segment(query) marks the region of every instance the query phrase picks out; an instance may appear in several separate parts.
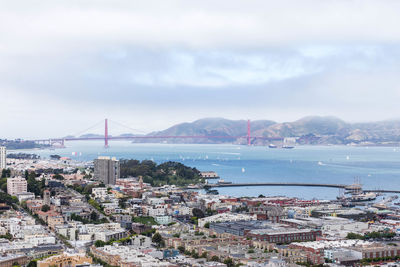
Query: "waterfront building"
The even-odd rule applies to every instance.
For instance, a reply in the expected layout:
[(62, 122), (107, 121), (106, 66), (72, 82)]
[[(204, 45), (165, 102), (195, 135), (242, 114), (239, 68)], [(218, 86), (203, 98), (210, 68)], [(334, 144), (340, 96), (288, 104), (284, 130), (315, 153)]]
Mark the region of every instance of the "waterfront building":
[(6, 147), (2, 146), (0, 146), (0, 172), (1, 170), (6, 168)]
[(120, 175), (120, 165), (119, 161), (115, 158), (105, 157), (98, 157), (98, 158), (94, 160), (94, 178), (99, 181), (103, 182), (105, 184), (109, 184), (114, 185), (116, 184), (116, 180), (119, 179)]
[(219, 177), (219, 176), (216, 172), (212, 171), (204, 171), (200, 173), (200, 174), (202, 178), (211, 179), (218, 179)]
[(7, 181), (7, 190), (8, 194), (15, 196), (19, 193), (26, 193), (27, 191), (27, 182), (25, 178), (21, 177), (17, 177), (13, 178), (8, 178)]

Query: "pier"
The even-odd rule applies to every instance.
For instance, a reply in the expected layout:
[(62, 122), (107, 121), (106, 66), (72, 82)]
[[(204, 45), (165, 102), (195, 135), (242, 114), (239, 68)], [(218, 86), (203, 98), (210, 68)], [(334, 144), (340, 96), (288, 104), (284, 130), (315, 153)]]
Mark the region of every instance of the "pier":
[(349, 192), (360, 192), (358, 193), (364, 192), (369, 193), (367, 192), (380, 193), (391, 193), (400, 194), (400, 190), (387, 190), (375, 189), (377, 190), (367, 189), (363, 190), (361, 184), (352, 184), (348, 185), (344, 184), (337, 184), (315, 183), (300, 183), (286, 182), (282, 182), (276, 183), (278, 182), (260, 183), (231, 183), (225, 182), (227, 183), (222, 183), (210, 184), (200, 185), (196, 186), (197, 189), (208, 188), (212, 188), (235, 187), (240, 187), (263, 186), (286, 186), (309, 187), (315, 187), (336, 188), (343, 189)]
[(211, 188), (232, 187), (239, 187), (260, 186), (290, 186), (311, 187), (320, 187), (335, 188), (339, 188), (343, 189), (352, 190), (360, 189), (362, 187), (360, 186), (351, 185), (339, 184), (335, 184), (313, 183), (291, 183), (293, 182), (287, 183), (273, 183), (269, 182), (271, 183), (223, 183), (209, 184), (202, 186), (205, 187)]

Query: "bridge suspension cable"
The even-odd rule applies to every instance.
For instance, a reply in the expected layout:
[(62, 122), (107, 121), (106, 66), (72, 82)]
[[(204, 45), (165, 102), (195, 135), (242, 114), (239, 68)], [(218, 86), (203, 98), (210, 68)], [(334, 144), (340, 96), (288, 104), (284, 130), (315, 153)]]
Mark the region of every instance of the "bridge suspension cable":
[(105, 122), (102, 120), (93, 125), (87, 128), (86, 129), (75, 134), (72, 136), (78, 137), (84, 133), (90, 130), (103, 124)]
[(136, 129), (133, 128), (128, 126), (116, 121), (108, 119), (108, 121), (116, 124), (121, 126), (134, 132), (138, 132), (143, 134), (147, 133), (143, 131), (142, 130)]

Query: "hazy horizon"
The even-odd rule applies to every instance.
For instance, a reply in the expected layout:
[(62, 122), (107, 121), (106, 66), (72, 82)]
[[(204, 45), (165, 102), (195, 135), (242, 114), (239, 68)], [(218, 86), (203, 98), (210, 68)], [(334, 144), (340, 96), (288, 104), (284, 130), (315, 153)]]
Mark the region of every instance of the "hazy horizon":
[(108, 118), (145, 132), (165, 129), (175, 124), (207, 117), (221, 117), (230, 119), (273, 120), (278, 122), (293, 121), (306, 116), (335, 116), (347, 122), (359, 122), (389, 120), (400, 118), (400, 90), (399, 86), (400, 56), (400, 19), (398, 12), (400, 5), (398, 1), (346, 0), (326, 1), (313, 0), (299, 1), (211, 1), (193, 2), (174, 0), (144, 2), (123, 0), (109, 1), (56, 1), (44, 0), (39, 3), (23, 0), (0, 2), (0, 134), (0, 138), (23, 138), (60, 137), (76, 133), (103, 119)]
[[(149, 131), (145, 131), (139, 128), (132, 128), (132, 126), (127, 124), (123, 124), (117, 121), (111, 120), (113, 119), (108, 119), (108, 128), (110, 136), (117, 136), (125, 134), (145, 135), (154, 132), (163, 131), (180, 124), (193, 123), (199, 120), (214, 119), (224, 119), (234, 121), (239, 121), (241, 120), (245, 122), (248, 120), (251, 122), (260, 121), (272, 121), (277, 124), (294, 122), (303, 119), (311, 117), (330, 118), (338, 119), (350, 124), (357, 123), (370, 123), (381, 122), (400, 121), (400, 117), (399, 119), (374, 120), (358, 121), (350, 121), (334, 116), (326, 115), (328, 116), (311, 115), (301, 117), (294, 120), (288, 121), (279, 121), (267, 118), (263, 119), (258, 119), (254, 120), (248, 119), (242, 119), (240, 118), (236, 119), (220, 117), (209, 117), (199, 118), (194, 120), (188, 121), (182, 121), (168, 125), (164, 128), (160, 128)], [(48, 138), (64, 138), (70, 136), (77, 137), (87, 135), (104, 135), (104, 119), (93, 124), (86, 128), (82, 129), (75, 129), (75, 132), (68, 133), (61, 136), (28, 136), (24, 137), (18, 136), (8, 137), (8, 138), (0, 136), (0, 139), (19, 139), (19, 138), (27, 140), (33, 139)]]

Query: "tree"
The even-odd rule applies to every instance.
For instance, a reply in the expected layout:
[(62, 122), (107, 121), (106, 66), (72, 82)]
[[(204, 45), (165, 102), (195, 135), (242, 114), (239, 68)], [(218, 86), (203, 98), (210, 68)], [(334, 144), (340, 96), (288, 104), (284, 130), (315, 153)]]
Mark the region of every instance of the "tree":
[(219, 262), (220, 258), (219, 260), (219, 257), (214, 255), (214, 256), (211, 257), (211, 261), (218, 262)]
[(11, 205), (18, 202), (18, 198), (14, 196), (10, 196), (10, 195), (4, 192), (0, 192), (0, 203), (6, 203), (7, 205)]
[(364, 239), (366, 238), (362, 235), (350, 232), (350, 233), (347, 234), (346, 238), (349, 239)]
[(207, 222), (204, 224), (204, 228), (210, 228), (210, 224), (211, 223)]
[(142, 162), (135, 160), (120, 159), (120, 168), (121, 176), (125, 177), (128, 176), (133, 176), (137, 177), (142, 176), (145, 183), (149, 183), (153, 186), (158, 186), (167, 184), (174, 185), (179, 185), (181, 186), (189, 184), (196, 184), (205, 181), (201, 178), (200, 173), (197, 169), (189, 167), (177, 162), (166, 162), (158, 165), (152, 161), (148, 160), (143, 160)]
[(163, 239), (161, 235), (158, 232), (154, 234), (152, 238), (152, 242), (157, 244), (158, 247), (161, 247), (163, 242)]
[(50, 210), (50, 206), (47, 205), (43, 205), (41, 209), (41, 211), (46, 212)]
[(53, 155), (50, 155), (50, 159), (57, 160), (58, 160), (62, 157), (59, 155), (55, 155), (57, 154)]
[(90, 215), (90, 219), (91, 221), (95, 221), (98, 220), (98, 214), (94, 211), (92, 211)]
[(33, 193), (37, 196), (40, 196), (45, 186), (45, 181), (43, 178), (41, 181), (37, 181), (36, 178), (36, 173), (33, 171), (29, 172), (27, 172), (25, 173), (27, 181), (27, 187), (28, 191)]
[(10, 240), (14, 239), (13, 238), (13, 236), (8, 232), (4, 235), (0, 235), (0, 238), (4, 238)]
[(9, 169), (3, 169), (2, 171), (1, 178), (6, 178), (11, 177), (11, 170)]
[(96, 247), (104, 247), (106, 244), (104, 241), (100, 240), (96, 240), (94, 244)]
[(180, 253), (184, 253), (185, 251), (185, 247), (183, 246), (178, 246), (178, 251), (179, 249)]
[(1, 185), (1, 190), (4, 190), (2, 191), (7, 192), (7, 183), (5, 183)]
[(126, 204), (127, 198), (121, 198), (117, 201), (119, 202), (118, 204), (121, 209), (125, 209), (126, 208)]
[(224, 260), (224, 264), (225, 264), (229, 267), (233, 267), (234, 265), (233, 260), (230, 258), (228, 258)]
[(204, 212), (201, 210), (197, 208), (193, 208), (192, 213), (194, 217), (201, 218), (205, 217)]
[(64, 180), (64, 177), (63, 176), (59, 174), (55, 174), (54, 176), (53, 174), (53, 179), (60, 180)]

